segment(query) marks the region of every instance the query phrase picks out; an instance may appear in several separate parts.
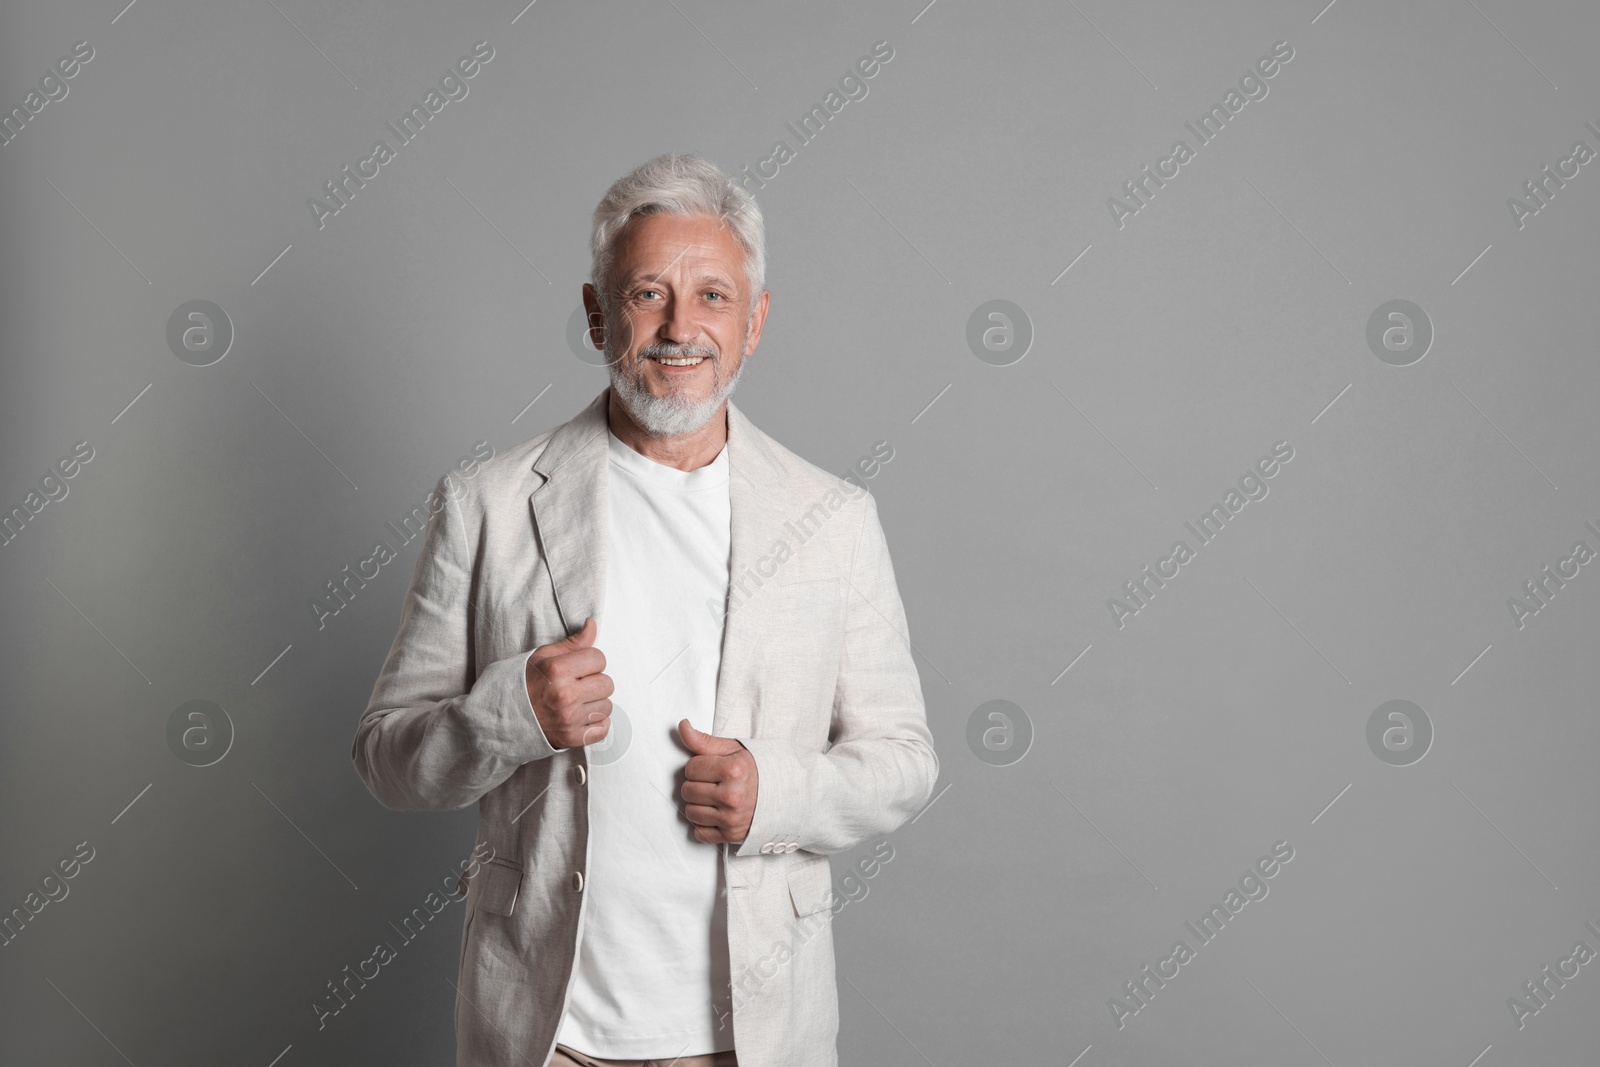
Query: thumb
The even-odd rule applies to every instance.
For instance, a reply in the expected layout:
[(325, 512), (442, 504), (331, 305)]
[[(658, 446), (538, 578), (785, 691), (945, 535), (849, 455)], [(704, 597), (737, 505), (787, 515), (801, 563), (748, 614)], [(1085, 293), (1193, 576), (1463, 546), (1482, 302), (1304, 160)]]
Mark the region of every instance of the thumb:
[(563, 639), (559, 644), (563, 644), (569, 650), (593, 646), (597, 635), (598, 623), (593, 617), (588, 617), (579, 631)]
[(696, 755), (726, 755), (738, 751), (742, 746), (737, 740), (703, 732), (697, 729), (685, 718), (679, 722), (679, 734), (685, 745)]
[(591, 617), (586, 619), (580, 630), (575, 633), (536, 649), (535, 659), (541, 660), (546, 659), (579, 649), (593, 646), (598, 628), (597, 622)]

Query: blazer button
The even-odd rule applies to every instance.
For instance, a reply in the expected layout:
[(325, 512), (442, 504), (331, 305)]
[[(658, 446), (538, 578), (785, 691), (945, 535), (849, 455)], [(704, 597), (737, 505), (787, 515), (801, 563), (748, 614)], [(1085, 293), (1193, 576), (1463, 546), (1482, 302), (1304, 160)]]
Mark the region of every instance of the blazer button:
[(584, 785), (586, 782), (586, 770), (580, 763), (575, 769), (577, 781), (580, 785)]
[(576, 891), (582, 892), (584, 887), (584, 877), (582, 871), (575, 871), (573, 877), (574, 886)]
[(771, 854), (773, 851), (773, 842), (769, 842), (763, 844), (758, 851), (763, 854)]
[(789, 842), (786, 846), (784, 851), (790, 853), (794, 852), (799, 848), (798, 844), (794, 842)]

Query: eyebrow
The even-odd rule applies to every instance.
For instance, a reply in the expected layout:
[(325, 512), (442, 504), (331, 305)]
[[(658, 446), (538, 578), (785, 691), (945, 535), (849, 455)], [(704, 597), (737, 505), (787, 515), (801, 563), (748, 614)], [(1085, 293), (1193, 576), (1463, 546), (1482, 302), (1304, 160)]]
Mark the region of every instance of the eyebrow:
[[(717, 273), (702, 274), (695, 278), (695, 285), (709, 285), (737, 292), (737, 286), (727, 278)], [(660, 273), (646, 271), (638, 271), (624, 280), (624, 288), (631, 288), (642, 283), (660, 284)]]

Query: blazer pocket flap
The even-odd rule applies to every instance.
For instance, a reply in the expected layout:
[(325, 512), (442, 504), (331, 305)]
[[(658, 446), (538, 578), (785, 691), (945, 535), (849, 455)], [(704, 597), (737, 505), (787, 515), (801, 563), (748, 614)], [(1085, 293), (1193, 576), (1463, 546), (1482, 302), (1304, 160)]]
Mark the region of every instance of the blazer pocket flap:
[(796, 916), (810, 915), (830, 907), (832, 899), (830, 866), (826, 856), (818, 857), (794, 864), (788, 872), (788, 888)]
[(512, 914), (520, 893), (520, 888), (524, 873), (523, 868), (500, 859), (490, 859), (471, 877), (468, 887), (469, 905), (497, 914), (508, 916)]

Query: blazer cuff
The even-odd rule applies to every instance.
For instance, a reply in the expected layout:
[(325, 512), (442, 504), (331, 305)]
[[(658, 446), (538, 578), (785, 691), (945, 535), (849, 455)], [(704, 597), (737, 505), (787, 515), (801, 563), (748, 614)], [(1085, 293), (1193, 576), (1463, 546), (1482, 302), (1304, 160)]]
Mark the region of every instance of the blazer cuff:
[(795, 743), (779, 738), (736, 738), (753, 756), (757, 769), (757, 798), (751, 824), (744, 840), (734, 852), (734, 856), (773, 855), (794, 851), (805, 846), (806, 836), (803, 815), (807, 808), (806, 771), (799, 759)]
[(566, 748), (557, 748), (551, 744), (542, 729), (528, 694), (526, 676), (527, 664), (534, 650), (525, 653), (500, 662), (515, 662), (518, 668), (515, 690), (512, 695), (513, 713), (525, 717), (531, 728), (531, 754), (526, 762), (549, 757), (556, 752), (566, 751)]

